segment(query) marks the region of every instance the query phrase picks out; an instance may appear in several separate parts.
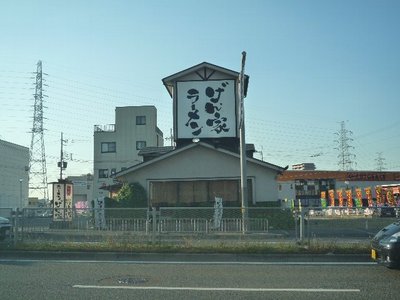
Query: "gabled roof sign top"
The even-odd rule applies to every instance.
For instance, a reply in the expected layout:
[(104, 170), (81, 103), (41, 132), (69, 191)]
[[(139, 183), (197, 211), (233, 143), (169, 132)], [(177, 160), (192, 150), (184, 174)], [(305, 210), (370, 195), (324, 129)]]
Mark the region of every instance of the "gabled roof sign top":
[[(173, 90), (174, 82), (179, 81), (179, 79), (188, 75), (194, 73), (198, 74), (203, 80), (207, 80), (213, 75), (215, 71), (226, 74), (229, 77), (234, 78), (238, 78), (241, 73), (221, 67), (207, 62), (204, 62), (169, 76), (162, 79), (162, 81), (171, 97), (173, 97)], [(244, 94), (246, 98), (249, 79), (249, 75), (245, 75), (244, 90)]]

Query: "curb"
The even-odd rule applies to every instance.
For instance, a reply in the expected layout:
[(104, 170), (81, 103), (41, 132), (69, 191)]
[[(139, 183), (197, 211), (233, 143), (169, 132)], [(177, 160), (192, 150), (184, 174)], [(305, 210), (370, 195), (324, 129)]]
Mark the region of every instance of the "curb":
[(193, 262), (249, 262), (305, 262), (367, 262), (371, 261), (369, 255), (365, 254), (335, 254), (331, 253), (325, 254), (245, 254), (197, 253), (137, 253), (115, 252), (85, 252), (63, 251), (20, 251), (2, 250), (0, 253), (0, 259), (51, 260), (76, 260), (99, 261), (127, 261), (156, 262), (172, 262), (176, 261)]

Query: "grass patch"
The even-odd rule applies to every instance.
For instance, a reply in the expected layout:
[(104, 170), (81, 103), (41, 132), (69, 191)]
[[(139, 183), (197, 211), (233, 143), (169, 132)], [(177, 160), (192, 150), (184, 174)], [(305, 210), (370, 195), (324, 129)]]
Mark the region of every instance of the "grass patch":
[(369, 242), (361, 243), (340, 243), (333, 241), (326, 242), (318, 241), (314, 241), (308, 244), (301, 244), (293, 242), (270, 243), (266, 242), (248, 242), (236, 243), (220, 241), (211, 244), (197, 243), (196, 241), (186, 240), (182, 243), (177, 244), (164, 242), (162, 243), (148, 243), (117, 242), (109, 241), (92, 243), (76, 242), (63, 242), (53, 243), (49, 242), (29, 243), (18, 243), (15, 245), (0, 245), (0, 250), (37, 251), (54, 251), (77, 252), (109, 252), (142, 253), (194, 253), (249, 254), (368, 254), (370, 250)]

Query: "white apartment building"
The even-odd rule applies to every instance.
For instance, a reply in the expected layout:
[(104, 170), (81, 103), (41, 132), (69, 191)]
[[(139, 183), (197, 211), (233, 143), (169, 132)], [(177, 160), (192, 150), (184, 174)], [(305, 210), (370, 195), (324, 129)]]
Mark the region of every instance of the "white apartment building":
[(79, 206), (80, 207), (87, 205), (87, 207), (90, 207), (90, 203), (93, 199), (93, 175), (91, 174), (85, 174), (87, 175), (73, 176), (68, 176), (66, 179), (67, 181), (72, 183), (73, 185), (73, 206), (75, 207)]
[(142, 162), (142, 157), (138, 155), (139, 150), (146, 147), (159, 147), (163, 146), (163, 134), (157, 126), (157, 109), (153, 106), (131, 106), (127, 107), (116, 107), (115, 112), (115, 124), (99, 125), (94, 125), (94, 169), (93, 198), (108, 196), (107, 190), (101, 189), (114, 184), (114, 179), (110, 177), (115, 173)]
[(0, 141), (0, 208), (11, 208), (24, 207), (27, 205), (29, 189), (29, 148), (25, 147), (1, 140)]

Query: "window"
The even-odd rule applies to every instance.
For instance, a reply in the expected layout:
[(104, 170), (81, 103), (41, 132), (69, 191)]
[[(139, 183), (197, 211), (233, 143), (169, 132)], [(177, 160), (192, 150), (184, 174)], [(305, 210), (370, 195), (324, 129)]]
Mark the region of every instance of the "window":
[(116, 151), (116, 142), (102, 142), (101, 145), (101, 153), (115, 153)]
[(112, 168), (111, 171), (111, 175), (114, 175), (116, 172), (116, 168)]
[(99, 169), (99, 178), (108, 178), (108, 169)]
[(136, 116), (136, 125), (145, 125), (146, 123), (146, 116)]
[(137, 141), (136, 144), (136, 149), (139, 150), (146, 147), (146, 141)]

